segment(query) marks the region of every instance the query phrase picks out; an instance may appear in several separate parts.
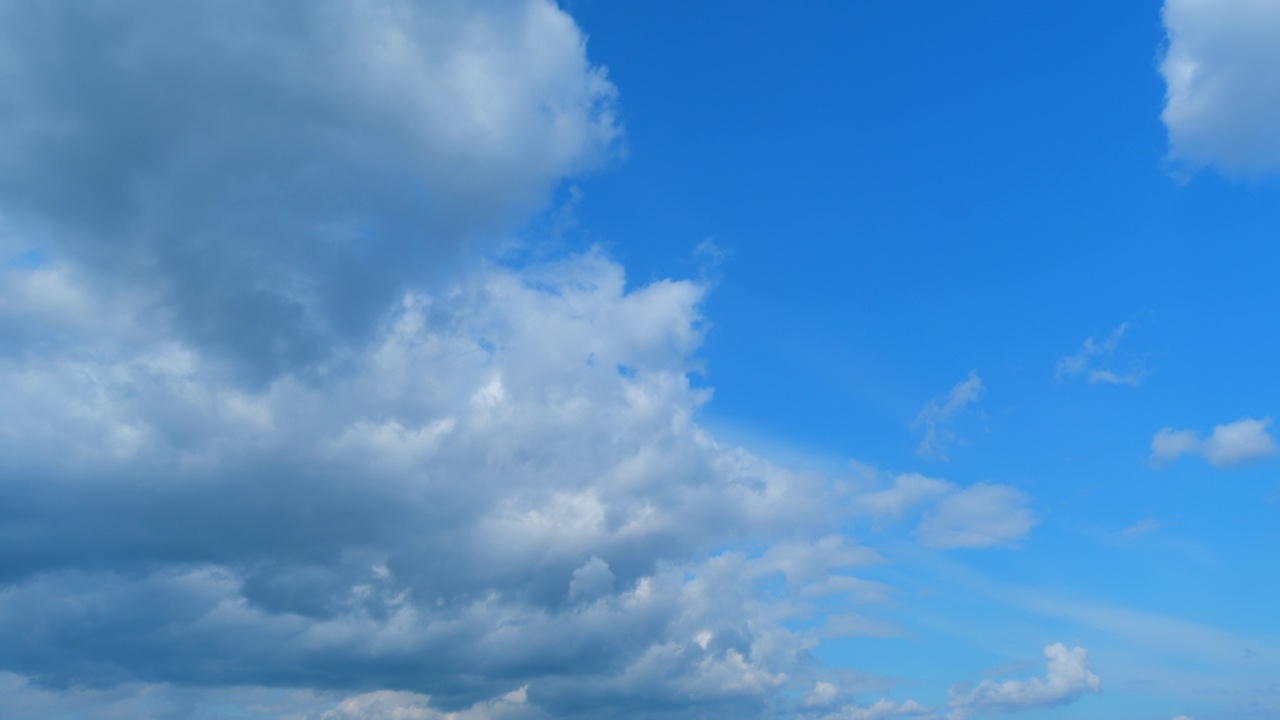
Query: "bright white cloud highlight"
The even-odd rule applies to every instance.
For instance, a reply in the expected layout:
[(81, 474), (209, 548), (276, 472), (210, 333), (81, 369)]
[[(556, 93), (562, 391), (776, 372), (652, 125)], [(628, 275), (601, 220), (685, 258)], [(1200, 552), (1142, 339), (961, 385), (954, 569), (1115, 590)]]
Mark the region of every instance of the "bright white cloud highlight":
[(1216, 426), (1207, 438), (1203, 438), (1193, 430), (1177, 430), (1165, 427), (1152, 439), (1150, 461), (1158, 466), (1170, 463), (1182, 456), (1191, 454), (1200, 455), (1212, 465), (1219, 468), (1225, 468), (1257, 462), (1277, 454), (1280, 450), (1274, 437), (1270, 434), (1271, 418), (1254, 419), (1248, 418)]
[(1086, 649), (1081, 647), (1068, 648), (1062, 644), (1056, 643), (1045, 648), (1044, 655), (1048, 661), (1047, 673), (1043, 678), (998, 681), (986, 680), (970, 690), (952, 689), (948, 703), (948, 720), (964, 720), (975, 714), (991, 712), (1009, 712), (1037, 708), (1053, 707), (1074, 701), (1086, 692), (1101, 693), (1101, 680), (1089, 667)]
[(967, 406), (979, 399), (984, 389), (980, 378), (976, 372), (971, 372), (968, 378), (952, 387), (945, 397), (927, 403), (913, 422), (912, 428), (924, 428), (924, 435), (916, 449), (917, 454), (946, 461), (950, 447), (960, 441), (948, 426)]
[(914, 700), (908, 700), (901, 702), (897, 702), (882, 698), (869, 706), (846, 706), (823, 720), (887, 720), (891, 718), (915, 718), (936, 717), (933, 709), (922, 705)]
[(1162, 118), (1169, 132), (1171, 157), (1190, 166), (1214, 165), (1227, 173), (1253, 175), (1280, 170), (1280, 42), (1280, 5), (1270, 0), (1166, 0), (1162, 13), (1169, 42), (1160, 69), (1168, 88)]

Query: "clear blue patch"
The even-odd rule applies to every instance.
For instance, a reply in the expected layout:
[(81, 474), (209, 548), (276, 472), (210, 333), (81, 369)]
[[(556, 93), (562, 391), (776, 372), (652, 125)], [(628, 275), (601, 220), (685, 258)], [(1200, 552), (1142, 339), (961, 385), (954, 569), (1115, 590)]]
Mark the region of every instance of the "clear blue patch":
[(49, 257), (42, 251), (37, 249), (30, 249), (10, 258), (6, 263), (6, 267), (21, 269), (36, 269), (48, 265), (50, 261)]

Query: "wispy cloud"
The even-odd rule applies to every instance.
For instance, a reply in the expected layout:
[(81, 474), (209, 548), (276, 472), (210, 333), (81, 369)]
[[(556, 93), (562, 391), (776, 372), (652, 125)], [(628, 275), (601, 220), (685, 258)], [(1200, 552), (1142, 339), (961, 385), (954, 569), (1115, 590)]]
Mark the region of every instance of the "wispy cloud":
[(1091, 336), (1085, 340), (1080, 349), (1074, 354), (1061, 358), (1057, 364), (1056, 375), (1059, 379), (1066, 377), (1083, 376), (1091, 383), (1135, 385), (1142, 379), (1143, 369), (1135, 363), (1131, 363), (1124, 369), (1117, 368), (1114, 363), (1120, 343), (1128, 330), (1128, 323), (1122, 323), (1106, 337), (1100, 341)]
[(1155, 531), (1166, 526), (1166, 523), (1150, 518), (1144, 518), (1136, 522), (1117, 533), (1119, 537), (1127, 540), (1139, 537)]
[(931, 401), (924, 406), (911, 425), (913, 429), (924, 428), (924, 436), (915, 450), (918, 455), (946, 461), (950, 447), (960, 441), (948, 425), (968, 406), (979, 399), (985, 388), (976, 370), (963, 381), (955, 385), (944, 397)]
[(860, 495), (852, 501), (854, 513), (874, 518), (877, 523), (900, 520), (910, 509), (923, 508), (923, 518), (913, 532), (922, 545), (940, 549), (997, 547), (1010, 545), (1025, 538), (1038, 521), (1033, 511), (1029, 508), (1030, 498), (1026, 493), (1012, 486), (977, 483), (961, 489), (952, 483), (914, 473), (904, 473), (896, 476), (889, 487)]
[(1150, 461), (1154, 466), (1162, 466), (1190, 454), (1199, 455), (1215, 467), (1224, 468), (1257, 462), (1277, 454), (1280, 450), (1275, 439), (1268, 431), (1273, 422), (1270, 417), (1259, 419), (1247, 418), (1223, 425), (1217, 425), (1206, 439), (1193, 430), (1177, 430), (1167, 427), (1159, 431), (1152, 439)]

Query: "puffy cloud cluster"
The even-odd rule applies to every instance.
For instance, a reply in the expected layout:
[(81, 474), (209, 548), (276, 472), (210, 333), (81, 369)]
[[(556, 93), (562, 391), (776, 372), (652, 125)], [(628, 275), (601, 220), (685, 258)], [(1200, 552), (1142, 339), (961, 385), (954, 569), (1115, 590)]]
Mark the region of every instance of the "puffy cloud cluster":
[(1165, 428), (1158, 432), (1152, 440), (1150, 461), (1157, 466), (1166, 464), (1188, 454), (1200, 455), (1214, 467), (1225, 468), (1259, 461), (1280, 452), (1280, 448), (1268, 430), (1272, 423), (1270, 418), (1257, 419), (1246, 418), (1228, 424), (1215, 426), (1211, 434), (1204, 439), (1193, 430), (1177, 430)]
[[(810, 651), (825, 638), (901, 632), (864, 610), (894, 590), (852, 574), (882, 558), (840, 532), (859, 516), (890, 517), (932, 502), (916, 535), (937, 548), (1012, 543), (1035, 523), (1016, 489), (919, 479), (867, 497), (831, 478), (789, 471), (715, 440), (696, 423), (709, 392), (690, 381), (703, 331), (701, 283), (669, 280), (630, 287), (621, 266), (596, 250), (520, 265), (481, 257), (542, 206), (559, 181), (600, 164), (619, 140), (612, 84), (587, 60), (582, 32), (550, 1), (436, 2), (327, 0), (282, 8), (234, 2), (0, 3), (0, 384), (0, 680), (19, 717), (210, 716), (207, 707), (232, 706), (247, 717), (366, 718), (529, 718), (598, 715), (743, 718), (807, 713), (798, 698), (819, 673)], [(918, 703), (837, 704), (847, 718), (924, 716)], [(971, 386), (929, 415), (931, 432), (971, 400)]]
[[(833, 570), (873, 563), (878, 556), (835, 535), (840, 511), (829, 503), (827, 480), (785, 472), (739, 450), (720, 447), (691, 421), (705, 394), (688, 383), (689, 354), (699, 341), (699, 285), (664, 281), (628, 292), (620, 267), (596, 253), (519, 271), (491, 267), (439, 296), (411, 295), (385, 320), (379, 342), (330, 378), (283, 377), (262, 390), (229, 383), (219, 364), (164, 335), (126, 355), (93, 345), (71, 358), (57, 351), (0, 362), (0, 378), (14, 390), (0, 414), (4, 450), (5, 592), (0, 598), (0, 664), (50, 683), (129, 681), (402, 689), (430, 694), (445, 706), (467, 705), (530, 683), (529, 701), (552, 706), (589, 696), (602, 705), (653, 695), (704, 701), (762, 697), (786, 683), (815, 639), (783, 628), (784, 610), (756, 606), (752, 585), (778, 576), (797, 591), (830, 581)], [(707, 551), (753, 539), (774, 546), (761, 554)]]
[(1252, 175), (1280, 171), (1280, 46), (1274, 40), (1280, 32), (1280, 6), (1270, 0), (1166, 0), (1162, 13), (1169, 42), (1160, 69), (1167, 85), (1166, 102), (1162, 116), (1169, 133), (1172, 158), (1192, 166), (1215, 165), (1227, 173)]
[(1074, 701), (1086, 692), (1101, 692), (1101, 680), (1089, 667), (1086, 649), (1081, 647), (1068, 648), (1058, 642), (1045, 648), (1044, 654), (1049, 664), (1045, 677), (1022, 680), (984, 681), (970, 690), (952, 689), (949, 705), (948, 720), (964, 720), (975, 713), (992, 712), (1005, 712), (1055, 706)]

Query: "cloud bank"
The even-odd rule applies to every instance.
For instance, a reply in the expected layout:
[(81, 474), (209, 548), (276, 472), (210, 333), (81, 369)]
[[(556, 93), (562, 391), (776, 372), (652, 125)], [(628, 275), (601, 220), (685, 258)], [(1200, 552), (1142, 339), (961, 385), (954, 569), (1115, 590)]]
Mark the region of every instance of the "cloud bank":
[[(235, 707), (246, 716), (319, 718), (772, 717), (803, 714), (798, 697), (818, 680), (813, 648), (825, 638), (900, 634), (871, 610), (894, 590), (854, 574), (885, 559), (845, 534), (853, 523), (922, 509), (918, 541), (939, 548), (1008, 545), (1035, 524), (1020, 490), (903, 476), (887, 492), (866, 494), (832, 478), (789, 471), (712, 438), (696, 421), (711, 393), (690, 380), (705, 327), (702, 282), (666, 280), (631, 286), (621, 265), (596, 249), (521, 264), (493, 251), (543, 209), (558, 183), (606, 163), (620, 140), (615, 88), (587, 58), (584, 35), (564, 12), (545, 0), (489, 3), (330, 0), (281, 8), (246, 2), (0, 4), (0, 382), (0, 679), (18, 717), (139, 715), (212, 718), (210, 707)], [(933, 435), (981, 391), (976, 374), (922, 418)], [(834, 706), (857, 718), (925, 716), (923, 705), (886, 700)]]

